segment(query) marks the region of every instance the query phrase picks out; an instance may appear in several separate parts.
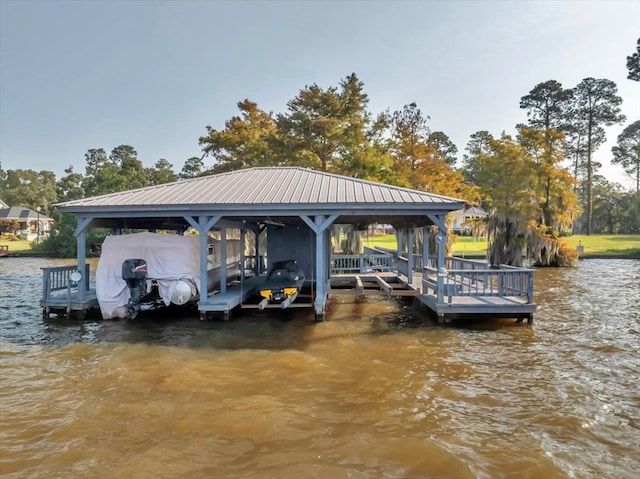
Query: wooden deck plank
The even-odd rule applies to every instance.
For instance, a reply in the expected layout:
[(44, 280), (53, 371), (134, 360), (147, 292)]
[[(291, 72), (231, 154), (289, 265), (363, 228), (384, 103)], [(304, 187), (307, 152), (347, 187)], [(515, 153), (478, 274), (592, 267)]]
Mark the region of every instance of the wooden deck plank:
[(259, 291), (260, 285), (265, 281), (266, 276), (248, 278), (244, 283), (231, 284), (227, 286), (226, 291), (208, 295), (205, 301), (199, 301), (199, 308), (201, 311), (214, 312), (228, 312), (241, 304)]
[[(389, 287), (391, 296), (415, 296), (427, 307), (443, 318), (450, 318), (470, 316), (477, 317), (487, 316), (523, 318), (531, 318), (537, 309), (536, 303), (528, 303), (526, 297), (520, 296), (506, 296), (492, 295), (483, 296), (480, 288), (477, 296), (471, 295), (456, 295), (455, 285), (451, 285), (451, 296), (445, 296), (445, 303), (438, 304), (436, 295), (431, 289), (428, 295), (413, 285), (422, 285), (422, 275), (415, 272), (412, 278), (414, 284), (410, 284), (404, 276), (391, 273), (357, 275), (363, 286), (362, 296), (373, 295), (379, 295), (386, 291), (382, 286), (382, 282)], [(355, 294), (356, 287), (348, 289), (331, 289), (331, 294)], [(348, 275), (342, 275), (338, 281), (344, 286), (347, 281)], [(435, 275), (432, 279), (435, 287), (436, 281)], [(355, 275), (352, 275), (353, 280), (355, 284)]]
[(64, 293), (52, 295), (48, 298), (40, 300), (40, 305), (43, 309), (43, 317), (48, 318), (50, 314), (62, 315), (66, 315), (68, 309), (71, 314), (84, 314), (93, 309), (100, 308), (95, 290), (90, 290), (85, 292), (85, 297), (82, 301), (77, 292), (73, 291), (70, 298)]
[(430, 294), (425, 295), (420, 295), (418, 299), (437, 314), (445, 316), (462, 315), (489, 316), (498, 314), (501, 315), (512, 315), (515, 317), (530, 315), (536, 312), (538, 306), (534, 303), (527, 303), (524, 298), (516, 297), (503, 297), (493, 296), (483, 297), (461, 296), (453, 296), (451, 303), (437, 303), (437, 296)]
[(383, 291), (384, 291), (388, 294), (392, 294), (394, 288), (381, 277), (376, 275), (375, 279), (378, 284)]
[(361, 295), (364, 293), (364, 289), (362, 280), (360, 276), (356, 274), (355, 279), (356, 285), (355, 289), (356, 291), (356, 295), (360, 296)]

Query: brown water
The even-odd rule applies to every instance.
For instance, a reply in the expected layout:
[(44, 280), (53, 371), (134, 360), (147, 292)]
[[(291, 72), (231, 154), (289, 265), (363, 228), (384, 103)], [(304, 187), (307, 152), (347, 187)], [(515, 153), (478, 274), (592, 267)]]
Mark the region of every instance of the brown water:
[(307, 311), (245, 313), (229, 322), (172, 316), (142, 317), (135, 321), (93, 321), (43, 320), (38, 304), (41, 288), (41, 267), (54, 264), (54, 259), (0, 259), (0, 476), (10, 478), (600, 478), (639, 478), (640, 470), (640, 260), (584, 260), (577, 269), (545, 269), (536, 272), (536, 300), (540, 306), (533, 329), (510, 320), (465, 322), (443, 327), (419, 315), (405, 303), (378, 298), (357, 303), (345, 297), (330, 307), (327, 321), (316, 325)]

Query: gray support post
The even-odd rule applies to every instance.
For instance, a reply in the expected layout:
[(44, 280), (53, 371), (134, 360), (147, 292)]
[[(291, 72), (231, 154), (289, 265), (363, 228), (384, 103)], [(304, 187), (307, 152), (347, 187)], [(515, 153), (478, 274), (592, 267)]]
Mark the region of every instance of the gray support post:
[[(208, 232), (212, 226), (216, 224), (220, 220), (221, 216), (212, 216), (214, 217), (203, 216), (199, 216), (197, 224), (191, 216), (185, 216), (185, 218), (192, 226), (198, 230), (200, 243), (200, 284), (199, 289), (200, 299), (200, 303), (206, 303), (208, 296), (208, 270), (207, 266), (208, 262)], [(206, 312), (201, 311), (201, 320), (206, 316)]]
[(408, 231), (408, 235), (407, 240), (408, 240), (407, 251), (408, 249), (407, 256), (408, 263), (407, 280), (407, 284), (411, 285), (413, 282), (414, 258), (413, 254), (414, 250), (414, 229), (410, 228)]
[(445, 283), (447, 276), (447, 271), (445, 266), (445, 262), (444, 247), (446, 240), (446, 236), (440, 231), (436, 238), (438, 252), (437, 259), (437, 303), (439, 304), (444, 302), (445, 290)]
[(313, 221), (307, 216), (300, 215), (300, 217), (316, 235), (316, 297), (314, 303), (315, 315), (316, 321), (323, 321), (330, 280), (329, 273), (329, 262), (327, 261), (330, 251), (330, 238), (328, 234), (328, 227), (334, 222), (338, 215), (334, 214), (326, 218), (322, 215), (315, 216)]
[(86, 295), (86, 286), (88, 278), (85, 277), (86, 269), (85, 265), (86, 263), (86, 233), (84, 229), (77, 235), (77, 270), (81, 273), (82, 277), (78, 284), (78, 288), (79, 298), (81, 302), (84, 302)]
[(263, 272), (262, 268), (262, 264), (260, 256), (260, 245), (259, 247), (261, 233), (266, 229), (265, 225), (260, 227), (253, 230), (255, 237), (255, 275), (259, 275)]
[(240, 278), (242, 282), (244, 280), (245, 272), (245, 244), (246, 232), (243, 228), (240, 231), (240, 271), (241, 276)]
[(84, 218), (78, 218), (76, 230), (75, 234), (77, 243), (77, 268), (82, 276), (81, 280), (78, 284), (78, 295), (81, 302), (85, 301), (89, 280), (86, 276), (86, 230), (93, 218), (82, 217)]
[(319, 215), (315, 216), (316, 236), (316, 253), (315, 257), (316, 265), (316, 297), (314, 303), (315, 315), (317, 319), (322, 319), (324, 315), (325, 307), (326, 290), (325, 285), (325, 270), (324, 261), (325, 257), (324, 250), (324, 245), (325, 245), (323, 232), (320, 228), (320, 226), (324, 220), (324, 215)]
[(445, 246), (447, 239), (445, 232), (440, 231), (436, 237), (437, 245), (437, 252), (438, 256), (437, 259), (437, 263), (438, 269), (445, 267)]
[(444, 266), (438, 268), (437, 277), (437, 304), (440, 304), (444, 302), (445, 290), (445, 283), (447, 275), (447, 272)]
[(227, 232), (227, 228), (221, 228), (220, 232), (221, 238), (221, 260), (220, 283), (220, 292), (226, 292), (227, 286), (227, 237), (226, 239)]
[(253, 231), (254, 235), (254, 244), (255, 246), (254, 251), (255, 257), (254, 272), (256, 276), (261, 273), (260, 266), (260, 249), (259, 242), (261, 230), (259, 229), (255, 229), (251, 231)]
[(208, 277), (207, 273), (208, 253), (208, 230), (203, 229), (206, 222), (206, 217), (200, 217), (199, 233), (200, 253), (200, 282), (199, 289), (200, 303), (206, 303), (208, 296)]
[(323, 230), (324, 246), (325, 244), (324, 250), (325, 260), (324, 264), (325, 268), (325, 290), (327, 297), (330, 290), (331, 266), (330, 258), (332, 249), (331, 242), (331, 231), (327, 225)]
[(402, 255), (403, 251), (403, 244), (404, 240), (403, 236), (404, 230), (400, 229), (396, 229), (397, 243), (397, 256), (398, 260)]
[(423, 259), (423, 269), (429, 265), (428, 260), (429, 262), (429, 245), (430, 239), (429, 235), (430, 229), (428, 226), (424, 226), (423, 229), (423, 249), (422, 253)]

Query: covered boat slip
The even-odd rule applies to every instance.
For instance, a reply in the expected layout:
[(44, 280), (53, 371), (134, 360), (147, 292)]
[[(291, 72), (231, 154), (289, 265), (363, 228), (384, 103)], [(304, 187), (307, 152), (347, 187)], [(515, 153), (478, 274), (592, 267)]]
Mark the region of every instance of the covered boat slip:
[[(218, 235), (221, 243), (221, 264), (226, 264), (225, 245), (229, 231), (234, 230), (243, 245), (240, 264), (245, 269), (239, 281), (231, 281), (222, 269), (219, 289), (209, 294), (200, 294), (198, 307), (202, 319), (209, 313), (221, 313), (227, 317), (235, 307), (256, 307), (251, 299), (257, 292), (266, 272), (257, 259), (267, 257), (267, 270), (276, 262), (296, 259), (305, 278), (304, 291), (308, 297), (301, 296), (289, 305), (312, 307), (317, 321), (324, 318), (328, 296), (337, 292), (335, 282), (338, 275), (352, 274), (358, 291), (368, 291), (374, 282), (384, 294), (416, 295), (440, 316), (448, 314), (441, 306), (456, 304), (459, 297), (500, 297), (508, 292), (504, 288), (495, 294), (488, 289), (469, 290), (448, 286), (451, 276), (439, 275), (446, 269), (445, 246), (447, 235), (445, 218), (448, 213), (462, 208), (464, 201), (423, 192), (296, 167), (249, 168), (247, 169), (67, 202), (59, 205), (61, 211), (74, 214), (77, 219), (77, 270), (86, 275), (86, 233), (89, 228), (106, 227), (119, 234), (126, 230), (168, 231), (182, 235), (190, 228), (197, 234), (200, 250), (200, 292), (206, 291), (207, 253), (211, 233)], [(366, 252), (357, 270), (354, 265), (336, 269), (336, 261), (342, 261), (341, 255), (332, 255), (331, 225), (353, 225), (358, 230), (375, 223), (393, 225), (402, 240), (397, 243), (415, 245), (414, 232), (421, 227), (425, 239), (432, 225), (437, 226), (436, 251), (430, 253), (427, 240), (418, 255), (411, 246), (411, 252)], [(75, 286), (79, 300), (88, 300), (92, 294), (87, 281), (79, 280)], [(453, 273), (459, 285), (480, 284), (479, 278)], [(430, 294), (435, 297), (433, 304), (427, 298)], [(482, 314), (482, 309), (474, 309), (474, 313)], [(494, 281), (487, 276), (486, 285)], [(415, 280), (414, 271), (422, 278)], [(49, 299), (44, 295), (43, 304)]]

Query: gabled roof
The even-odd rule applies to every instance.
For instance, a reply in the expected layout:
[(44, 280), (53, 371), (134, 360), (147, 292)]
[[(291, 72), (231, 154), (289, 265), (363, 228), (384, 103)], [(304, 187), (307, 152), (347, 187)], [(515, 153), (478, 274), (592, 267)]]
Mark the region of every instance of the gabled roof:
[(475, 206), (472, 206), (464, 210), (463, 214), (465, 218), (470, 217), (484, 217), (488, 216), (488, 213), (483, 209), (479, 207)]
[(389, 218), (402, 217), (405, 223), (409, 222), (409, 216), (420, 215), (411, 223), (422, 224), (430, 222), (424, 217), (427, 213), (440, 214), (461, 208), (465, 201), (425, 192), (297, 167), (258, 167), (132, 190), (66, 202), (58, 205), (62, 211), (98, 218), (119, 218), (121, 223), (134, 228), (132, 218), (181, 218), (185, 215), (220, 215), (228, 219), (239, 221), (251, 218), (283, 218), (292, 217), (299, 221), (299, 215), (339, 215), (337, 222), (354, 223), (399, 223)]
[(53, 220), (43, 214), (24, 207), (15, 207), (11, 207), (0, 209), (0, 219), (5, 219), (23, 221), (33, 220), (48, 221)]

